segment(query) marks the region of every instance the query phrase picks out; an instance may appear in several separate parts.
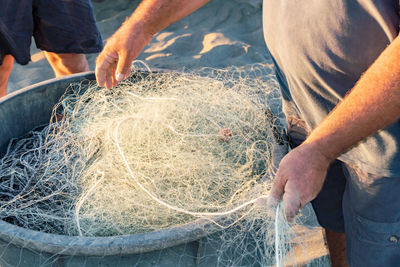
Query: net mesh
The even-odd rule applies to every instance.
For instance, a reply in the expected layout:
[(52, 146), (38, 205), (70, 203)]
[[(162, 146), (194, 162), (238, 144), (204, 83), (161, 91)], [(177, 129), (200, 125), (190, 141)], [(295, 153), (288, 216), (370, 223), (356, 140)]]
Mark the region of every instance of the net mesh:
[[(0, 173), (0, 215), (3, 220), (29, 229), (72, 236), (110, 236), (143, 233), (175, 227), (198, 220), (210, 222), (209, 236), (201, 244), (213, 253), (198, 254), (200, 261), (212, 261), (221, 266), (267, 266), (275, 264), (283, 266), (287, 260), (296, 265), (291, 247), (301, 246), (301, 242), (290, 237), (296, 232), (286, 223), (279, 208), (276, 216), (267, 213), (265, 205), (274, 171), (274, 150), (285, 142), (280, 138), (281, 121), (271, 112), (280, 95), (261, 65), (245, 70), (235, 68), (223, 70), (205, 69), (195, 74), (133, 72), (132, 77), (111, 90), (99, 88), (92, 82), (73, 83), (55, 108), (49, 125), (36, 129), (25, 136), (11, 141), (1, 162)], [(301, 215), (295, 225), (301, 225)]]

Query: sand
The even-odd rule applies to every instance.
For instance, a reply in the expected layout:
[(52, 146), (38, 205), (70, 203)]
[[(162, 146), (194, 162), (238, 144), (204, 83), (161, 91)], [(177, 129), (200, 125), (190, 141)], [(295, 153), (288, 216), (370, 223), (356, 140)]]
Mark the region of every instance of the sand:
[[(224, 68), (232, 65), (239, 66), (255, 63), (271, 64), (272, 72), (272, 63), (263, 38), (262, 29), (262, 0), (214, 0), (193, 14), (174, 24), (157, 34), (150, 44), (146, 47), (138, 59), (143, 60), (151, 67), (179, 70), (195, 70), (202, 67), (211, 67)], [(15, 64), (9, 81), (8, 92), (14, 91), (29, 85), (54, 77), (53, 73), (42, 52), (36, 48), (33, 42), (31, 48), (32, 62), (25, 66)], [(126, 0), (106, 0), (102, 3), (93, 3), (100, 31), (105, 41), (133, 11), (140, 1)], [(321, 228), (315, 225), (315, 218), (311, 218), (312, 226), (300, 229), (301, 235), (310, 237), (308, 246), (313, 249), (309, 256), (317, 258), (327, 254), (327, 250), (324, 243)], [(96, 54), (87, 55), (91, 71), (93, 71)]]
[[(243, 0), (217, 0), (211, 2), (193, 14), (174, 24), (155, 36), (153, 40), (144, 50), (138, 59), (144, 60), (151, 67), (181, 70), (191, 70), (202, 67), (225, 67), (233, 65), (244, 65), (259, 62), (271, 62), (262, 36), (261, 0), (253, 0), (249, 1)], [(54, 77), (53, 73), (43, 54), (38, 50), (33, 42), (31, 48), (31, 56), (32, 62), (25, 66), (15, 64), (9, 80), (8, 93), (29, 85)], [(124, 0), (107, 0), (102, 3), (93, 3), (98, 25), (104, 41), (111, 35), (132, 12), (140, 1)], [(96, 54), (87, 55), (91, 71), (93, 71)]]

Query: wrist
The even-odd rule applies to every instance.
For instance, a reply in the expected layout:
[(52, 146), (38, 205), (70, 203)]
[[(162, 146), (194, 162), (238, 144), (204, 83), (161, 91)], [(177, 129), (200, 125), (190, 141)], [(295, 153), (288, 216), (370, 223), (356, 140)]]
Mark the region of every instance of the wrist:
[(132, 58), (136, 58), (141, 51), (152, 39), (154, 34), (153, 34), (145, 27), (143, 22), (129, 19), (124, 22), (123, 24), (113, 35), (106, 43), (112, 42), (117, 43), (125, 48), (127, 52), (133, 52)]
[(332, 153), (327, 149), (321, 143), (315, 142), (307, 139), (303, 142), (304, 143), (300, 145), (305, 152), (306, 150), (305, 157), (307, 157), (315, 161), (315, 160), (319, 162), (321, 166), (329, 166), (331, 162), (332, 162), (338, 157)]

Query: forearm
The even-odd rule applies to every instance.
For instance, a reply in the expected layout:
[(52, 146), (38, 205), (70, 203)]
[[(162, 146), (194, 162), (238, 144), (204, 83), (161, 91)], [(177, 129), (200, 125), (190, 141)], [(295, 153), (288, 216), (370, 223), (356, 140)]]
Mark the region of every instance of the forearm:
[(144, 31), (153, 35), (158, 32), (175, 22), (188, 15), (192, 13), (210, 1), (211, 0), (143, 0), (128, 20), (124, 24), (125, 27), (143, 27)]
[(385, 127), (399, 118), (400, 114), (400, 40), (398, 36), (383, 52), (364, 74), (352, 90), (344, 99), (310, 135), (304, 143), (315, 147), (330, 160), (335, 159), (358, 142), (380, 129)]
[(155, 34), (171, 24), (193, 12), (211, 0), (143, 0), (132, 15), (124, 23), (108, 40), (103, 50), (96, 59), (96, 67), (95, 72), (97, 81), (99, 86), (105, 86), (109, 89), (115, 86), (121, 81), (129, 76), (132, 61), (138, 56), (143, 49), (152, 39)]

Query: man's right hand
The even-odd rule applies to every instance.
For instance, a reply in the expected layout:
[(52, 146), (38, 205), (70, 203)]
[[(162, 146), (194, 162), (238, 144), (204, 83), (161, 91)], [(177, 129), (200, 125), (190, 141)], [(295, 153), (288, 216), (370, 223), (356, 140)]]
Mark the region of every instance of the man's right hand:
[(96, 78), (99, 86), (106, 86), (106, 88), (110, 88), (116, 85), (130, 74), (130, 69), (132, 61), (138, 56), (143, 49), (151, 40), (154, 35), (166, 27), (193, 12), (211, 0), (143, 0), (129, 19), (116, 31), (112, 37), (108, 39), (105, 47), (96, 60), (96, 70), (95, 68)]
[(121, 81), (126, 78), (129, 77), (131, 68), (132, 61), (138, 56), (143, 49), (151, 40), (153, 35), (143, 30), (138, 23), (134, 24), (127, 21), (108, 39), (104, 48), (97, 58), (95, 72), (97, 82), (99, 86), (104, 86), (109, 89), (117, 85)]

